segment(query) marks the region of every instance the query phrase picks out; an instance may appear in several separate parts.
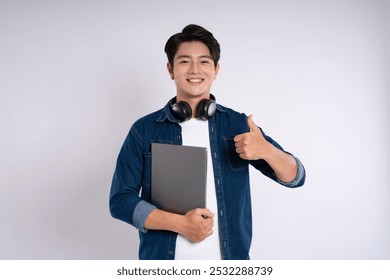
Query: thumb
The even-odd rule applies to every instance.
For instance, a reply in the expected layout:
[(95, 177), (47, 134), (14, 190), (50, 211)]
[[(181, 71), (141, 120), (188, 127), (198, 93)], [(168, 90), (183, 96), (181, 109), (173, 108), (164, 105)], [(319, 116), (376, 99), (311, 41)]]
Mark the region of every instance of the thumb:
[(198, 214), (200, 214), (203, 218), (207, 218), (210, 217), (210, 218), (214, 217), (214, 215), (209, 209), (205, 208), (198, 208), (200, 209), (196, 209), (198, 210)]
[(250, 132), (258, 132), (259, 130), (258, 126), (257, 126), (253, 120), (253, 115), (249, 115), (248, 120), (247, 118), (249, 128), (250, 130)]

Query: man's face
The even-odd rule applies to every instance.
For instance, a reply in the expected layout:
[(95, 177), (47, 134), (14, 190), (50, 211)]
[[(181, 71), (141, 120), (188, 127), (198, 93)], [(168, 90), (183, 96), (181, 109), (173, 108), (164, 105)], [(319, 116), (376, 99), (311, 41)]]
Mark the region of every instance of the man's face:
[(219, 64), (215, 67), (214, 62), (210, 55), (210, 52), (207, 46), (201, 42), (195, 41), (191, 42), (185, 42), (180, 45), (174, 58), (173, 67), (168, 62), (168, 70), (175, 81), (178, 101), (183, 100), (208, 98), (212, 84), (218, 74)]

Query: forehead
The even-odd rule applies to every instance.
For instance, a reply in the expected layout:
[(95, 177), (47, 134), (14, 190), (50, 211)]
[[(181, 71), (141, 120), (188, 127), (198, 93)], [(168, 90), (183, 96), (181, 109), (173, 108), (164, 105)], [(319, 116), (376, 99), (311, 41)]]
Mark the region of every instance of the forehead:
[(175, 59), (176, 58), (180, 56), (199, 57), (206, 57), (204, 56), (210, 57), (210, 51), (208, 47), (203, 43), (198, 41), (193, 41), (189, 42), (184, 42), (180, 44), (177, 51), (175, 55)]

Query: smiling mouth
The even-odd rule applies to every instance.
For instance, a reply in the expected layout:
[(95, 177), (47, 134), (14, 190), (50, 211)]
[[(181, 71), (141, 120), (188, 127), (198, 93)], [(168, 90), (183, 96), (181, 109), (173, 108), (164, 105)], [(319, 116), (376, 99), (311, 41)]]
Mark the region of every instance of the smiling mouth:
[(203, 81), (205, 79), (198, 78), (195, 78), (191, 79), (187, 79), (188, 82), (195, 83), (199, 83)]

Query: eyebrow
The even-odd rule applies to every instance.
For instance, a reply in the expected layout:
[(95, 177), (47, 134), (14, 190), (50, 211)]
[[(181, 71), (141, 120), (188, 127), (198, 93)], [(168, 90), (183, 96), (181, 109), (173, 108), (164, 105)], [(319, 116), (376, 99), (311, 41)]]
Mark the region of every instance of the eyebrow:
[[(212, 60), (212, 57), (208, 55), (202, 55), (198, 57), (195, 58), (198, 58), (202, 59), (206, 58)], [(191, 58), (191, 56), (189, 55), (181, 55), (176, 58), (176, 59)]]

